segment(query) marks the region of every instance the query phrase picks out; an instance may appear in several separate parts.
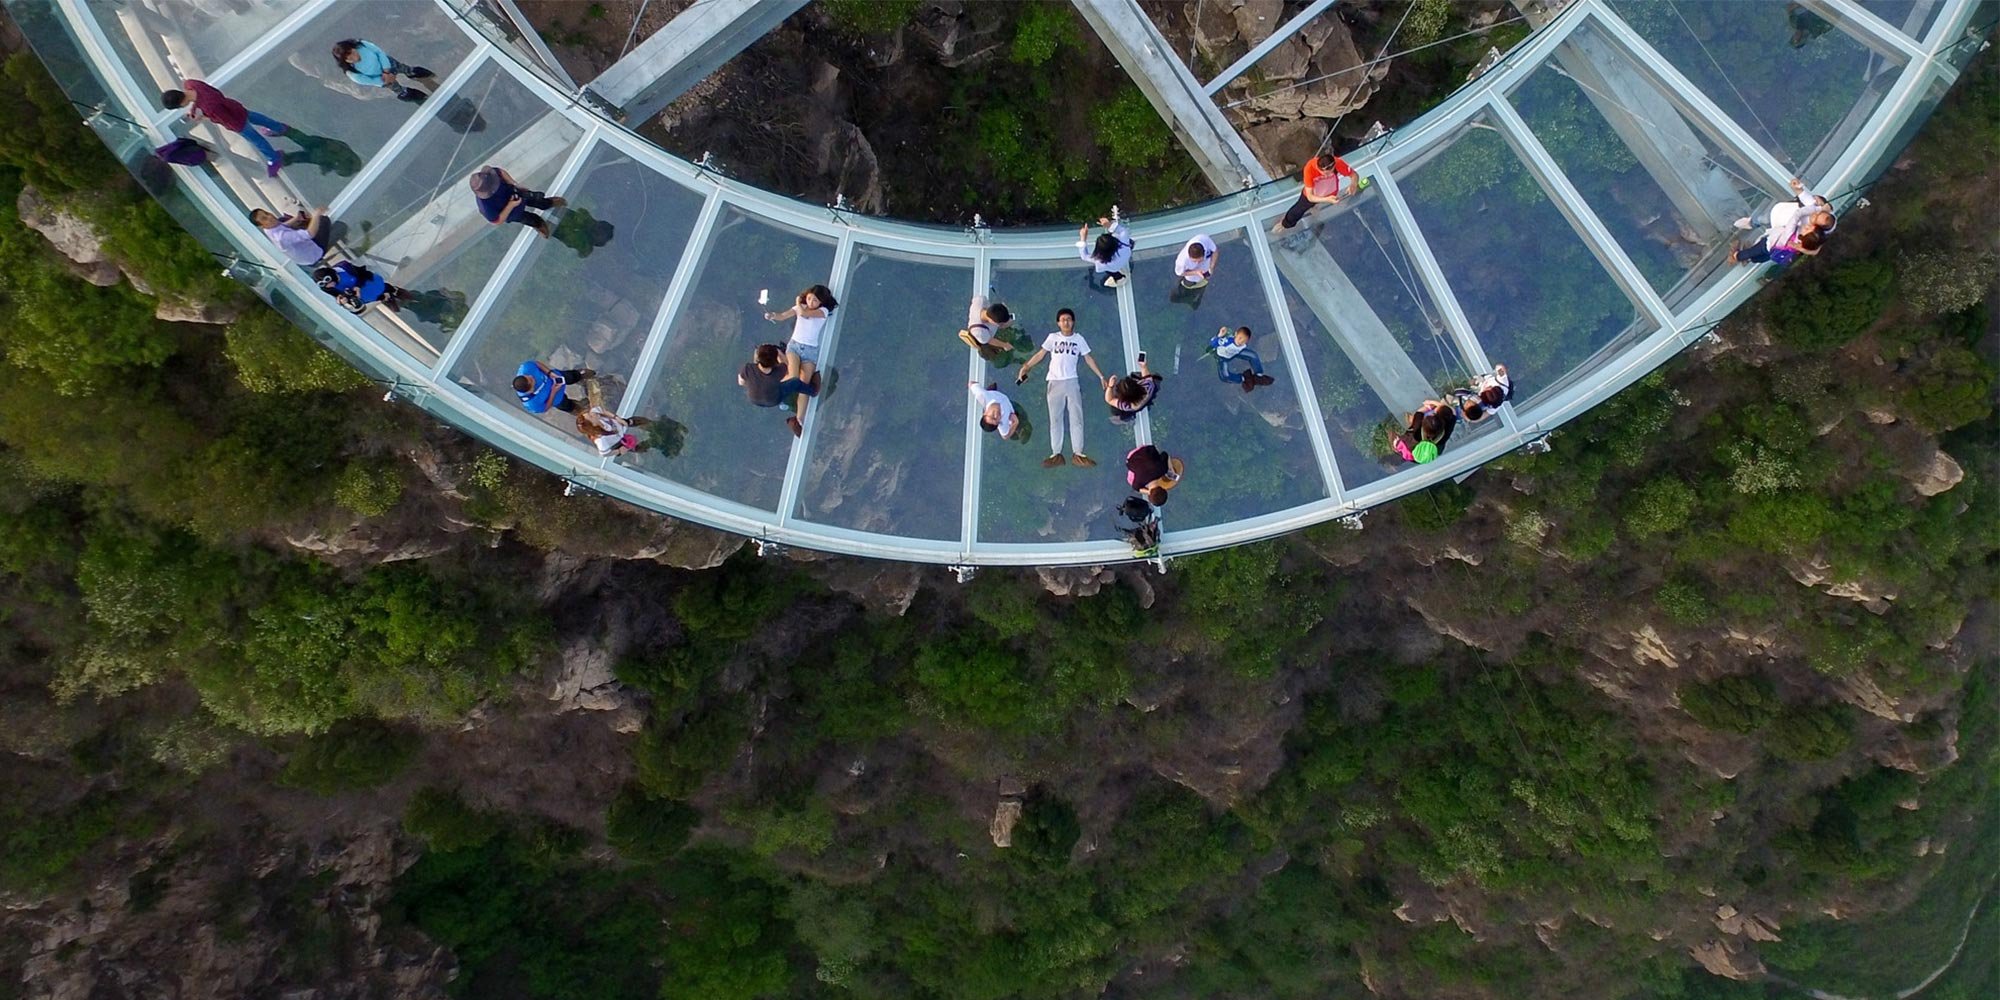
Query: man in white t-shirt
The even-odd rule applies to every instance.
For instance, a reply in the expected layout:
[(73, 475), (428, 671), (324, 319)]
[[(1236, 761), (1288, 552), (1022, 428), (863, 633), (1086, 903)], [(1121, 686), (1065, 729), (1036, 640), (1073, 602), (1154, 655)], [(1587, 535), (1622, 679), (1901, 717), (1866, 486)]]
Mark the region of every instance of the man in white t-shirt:
[(1212, 276), (1218, 257), (1217, 245), (1212, 237), (1206, 234), (1196, 234), (1175, 258), (1174, 267), (1177, 281), (1170, 294), (1170, 301), (1198, 307), (1207, 285)]
[(1048, 334), (1040, 348), (1022, 366), (1016, 378), (1016, 385), (1024, 383), (1033, 367), (1046, 358), (1051, 362), (1046, 382), (1052, 453), (1042, 464), (1051, 468), (1065, 464), (1063, 453), (1065, 418), (1069, 427), (1072, 448), (1071, 459), (1077, 466), (1092, 467), (1098, 464), (1084, 452), (1083, 398), (1078, 382), (1077, 364), (1080, 358), (1094, 372), (1101, 384), (1109, 384), (1109, 380), (1100, 369), (1083, 337), (1074, 332), (1075, 315), (1072, 309), (1064, 308), (1057, 312), (1058, 331)]

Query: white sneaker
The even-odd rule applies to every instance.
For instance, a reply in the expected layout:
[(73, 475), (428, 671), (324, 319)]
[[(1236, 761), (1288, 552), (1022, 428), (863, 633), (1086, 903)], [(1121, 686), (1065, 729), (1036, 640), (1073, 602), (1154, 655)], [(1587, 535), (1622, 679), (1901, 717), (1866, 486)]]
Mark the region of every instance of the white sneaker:
[(1752, 220), (1748, 217), (1742, 217), (1734, 221), (1734, 227), (1739, 230), (1747, 231), (1752, 227)]
[(1103, 287), (1108, 288), (1115, 288), (1122, 284), (1123, 279), (1111, 277), (1104, 280)]

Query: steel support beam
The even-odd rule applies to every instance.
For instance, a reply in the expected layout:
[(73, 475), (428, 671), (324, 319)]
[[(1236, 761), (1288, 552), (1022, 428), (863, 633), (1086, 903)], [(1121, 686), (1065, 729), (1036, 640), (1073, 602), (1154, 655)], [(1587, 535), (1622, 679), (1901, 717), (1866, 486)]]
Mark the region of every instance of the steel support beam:
[(1273, 179), (1185, 64), (1181, 61), (1136, 0), (1073, 0), (1078, 10), (1166, 122), (1218, 192), (1229, 193)]
[[(795, 442), (789, 456), (776, 513), (776, 523), (781, 528), (788, 526), (794, 519), (811, 449), (823, 420), (823, 412), (815, 414), (820, 404), (816, 402), (808, 410), (809, 419), (805, 419), (802, 434)], [(857, 247), (854, 231), (848, 228), (842, 234), (836, 249), (828, 282), (829, 287), (848, 288), (846, 278), (854, 269)], [(826, 377), (830, 379), (844, 317), (847, 311), (835, 308), (821, 334), (821, 362), (815, 370), (828, 373)]]
[(725, 204), (719, 185), (710, 191), (685, 246), (701, 252), (688, 254), (674, 274), (633, 367), (631, 376), (620, 400), (628, 409), (643, 400), (657, 367), (658, 360), (669, 340), (672, 326), (695, 278), (706, 265), (710, 237)]
[(1276, 30), (1267, 38), (1203, 86), (1203, 93), (1212, 96), (1254, 66), (1277, 47), (1295, 35), (1307, 24), (1334, 5), (1337, 0), (1315, 0), (1302, 11)]
[(1924, 57), (1925, 51), (1918, 41), (1851, 0), (1800, 0), (1807, 9), (1877, 53), (1899, 64), (1911, 62)]
[(667, 105), (804, 6), (805, 0), (702, 0), (688, 8), (584, 87), (585, 93), (618, 110), (625, 120), (635, 126), (657, 115)]
[(1268, 243), (1268, 261), (1285, 276), (1342, 351), (1387, 408), (1409, 407), (1434, 392), (1427, 379), (1324, 245), (1309, 237), (1295, 244), (1289, 239), (1266, 241), (1260, 228), (1252, 233), (1252, 243)]
[(425, 102), (419, 105), (388, 141), (341, 190), (330, 203), (329, 215), (337, 219), (352, 206), (397, 159), (407, 148), (426, 125), (434, 121), (442, 109), (449, 106), (460, 90), (486, 65), (492, 48), (482, 43), (444, 78)]
[[(961, 542), (965, 564), (971, 564), (976, 543), (980, 512), (979, 501), (982, 479), (983, 443), (986, 436), (980, 424), (981, 412), (969, 390), (965, 397), (964, 468), (962, 485)], [(983, 245), (975, 254), (970, 295), (990, 295), (992, 262), (989, 252)], [(988, 377), (987, 364), (979, 351), (967, 348), (969, 383), (984, 384)]]

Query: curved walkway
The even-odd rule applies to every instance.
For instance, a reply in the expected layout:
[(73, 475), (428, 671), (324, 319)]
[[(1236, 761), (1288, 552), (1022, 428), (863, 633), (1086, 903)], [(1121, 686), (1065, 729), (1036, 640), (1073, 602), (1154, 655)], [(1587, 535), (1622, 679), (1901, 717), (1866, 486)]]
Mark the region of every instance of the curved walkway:
[[(1895, 156), (1972, 55), (1995, 12), (1973, 0), (1820, 0), (1807, 4), (1640, 0), (1577, 0), (1444, 105), (1346, 158), (1371, 184), (1282, 237), (1267, 231), (1298, 193), (1290, 179), (1129, 222), (1136, 248), (1131, 279), (1111, 294), (1087, 290), (1072, 229), (959, 229), (902, 223), (779, 197), (664, 153), (595, 112), (492, 5), (471, 0), (21, 0), (10, 4), (37, 50), (115, 151), (136, 169), (167, 139), (190, 133), (228, 152), (209, 167), (143, 172), (167, 208), (283, 312), (409, 401), (498, 448), (609, 496), (778, 545), (959, 566), (1097, 564), (1132, 558), (1110, 515), (1126, 491), (1119, 456), (1149, 441), (1187, 460), (1188, 478), (1165, 509), (1165, 556), (1249, 542), (1366, 510), (1533, 444), (1694, 343), (1758, 288), (1762, 269), (1726, 265), (1735, 220), (1782, 197), (1796, 175), (1846, 209)], [(954, 336), (975, 292), (1007, 301), (1033, 341), (1069, 306), (1107, 374), (1132, 369), (1141, 350), (1168, 377), (1157, 405), (1131, 425), (1112, 424), (1086, 387), (1087, 446), (1103, 467), (1048, 469), (1040, 373), (1019, 391)], [(784, 339), (760, 314), (823, 282), (842, 299), (824, 338), (822, 368), (839, 375), (793, 439), (777, 412), (749, 407), (732, 377), (758, 343)], [(344, 230), (334, 250), (418, 294), (401, 313), (345, 313), (244, 220), (248, 207), (329, 204)], [(620, 376), (600, 384), (607, 406), (659, 419), (650, 452), (601, 460), (564, 420), (527, 415), (506, 383), (529, 358)], [(1398, 466), (1380, 458), (1383, 420), (1501, 363), (1509, 367), (1517, 396), (1493, 419), (1461, 427), (1436, 463)], [(160, 109), (157, 93), (197, 76), (294, 129), (278, 141), (289, 165), (271, 181), (244, 140)], [(489, 162), (568, 200), (552, 239), (477, 218), (465, 177)], [(366, 36), (437, 73), (421, 105), (352, 84), (331, 64), (331, 41)], [(1202, 349), (1218, 327), (1250, 326), (1273, 384), (1248, 393), (1220, 380)], [(1019, 444), (982, 432), (965, 384), (998, 379), (1036, 428)], [(1170, 296), (1175, 252), (1197, 233), (1220, 245), (1217, 275), (1194, 303)]]

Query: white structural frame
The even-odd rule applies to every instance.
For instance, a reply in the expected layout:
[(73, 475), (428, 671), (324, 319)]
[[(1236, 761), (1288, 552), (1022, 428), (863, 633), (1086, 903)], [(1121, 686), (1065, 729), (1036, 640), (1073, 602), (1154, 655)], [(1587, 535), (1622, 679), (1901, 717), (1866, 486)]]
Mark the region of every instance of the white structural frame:
[[(1433, 155), (1476, 118), (1489, 117), (1651, 328), (1522, 407), (1502, 407), (1503, 429), (1476, 438), (1429, 465), (1345, 490), (1312, 391), (1295, 387), (1327, 496), (1295, 507), (1228, 523), (1167, 532), (1162, 551), (1171, 556), (1241, 544), (1303, 528), (1462, 476), (1571, 420), (1670, 359), (1756, 291), (1763, 269), (1742, 267), (1709, 279), (1676, 310), (1661, 300), (1505, 98), (1572, 31), (1589, 24), (1606, 33), (1705, 132), (1775, 185), (1790, 179), (1787, 171), (1599, 0), (1575, 0), (1497, 66), (1416, 122), (1349, 158), (1357, 169), (1376, 178), (1384, 209), (1467, 363), (1484, 368), (1489, 362), (1396, 184), (1395, 173)], [(229, 252), (256, 266), (252, 284), (309, 315), (318, 334), (432, 414), (521, 460), (630, 503), (780, 545), (939, 564), (1091, 565), (1132, 559), (1120, 541), (1000, 544), (977, 540), (981, 438), (968, 398), (960, 538), (945, 540), (902, 538), (808, 522), (796, 515), (818, 421), (793, 445), (776, 511), (731, 502), (598, 457), (445, 378), (506, 292), (507, 279), (526, 257), (532, 232), (519, 233), (438, 360), (426, 365), (326, 297), (244, 219), (228, 191), (205, 171), (179, 174), (187, 198), (220, 230)], [(864, 217), (783, 198), (688, 164), (630, 135), (464, 22), (446, 0), (435, 0), (475, 43), (453, 78), (464, 79), (490, 59), (580, 130), (554, 185), (574, 177), (599, 143), (611, 145), (704, 198), (691, 247), (702, 244), (725, 208), (837, 240), (831, 279), (838, 283), (864, 250), (910, 253), (968, 261), (975, 289), (989, 280), (995, 260), (1069, 258), (1073, 235), (1056, 229), (975, 233)], [(1957, 47), (1983, 0), (1947, 0), (1920, 41), (1845, 0), (1814, 0), (1838, 29), (1901, 64), (1900, 75), (1831, 166), (1808, 182), (1845, 202), (1866, 172), (1880, 169), (1892, 143), (1932, 90), (1958, 74), (1941, 56)], [(1286, 357), (1303, 379), (1307, 369), (1259, 228), (1295, 197), (1293, 182), (1279, 181), (1189, 208), (1128, 221), (1138, 242), (1190, 229), (1246, 226)], [(177, 113), (159, 110), (82, 0), (54, 0), (53, 10), (124, 116), (139, 123), (149, 143), (167, 142)], [(691, 252), (674, 275), (649, 327), (629, 399), (643, 391), (702, 260)], [(309, 0), (212, 76), (224, 80), (273, 50), (335, 0)], [(349, 206), (382, 177), (420, 128), (402, 127), (338, 198)], [(1139, 343), (1130, 285), (1117, 295), (1128, 362)], [(838, 358), (839, 310), (821, 346), (827, 367)], [(1144, 415), (1133, 429), (1142, 444), (1152, 437)], [(968, 377), (981, 378), (985, 366), (971, 354)]]

